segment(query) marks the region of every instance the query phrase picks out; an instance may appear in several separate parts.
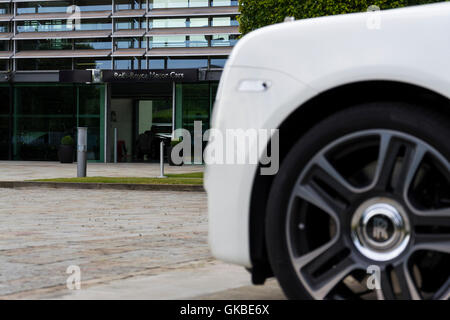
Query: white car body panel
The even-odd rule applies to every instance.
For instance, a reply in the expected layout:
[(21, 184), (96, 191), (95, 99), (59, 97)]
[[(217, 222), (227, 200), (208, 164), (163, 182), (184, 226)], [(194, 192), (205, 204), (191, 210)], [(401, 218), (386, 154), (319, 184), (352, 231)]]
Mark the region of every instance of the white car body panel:
[[(273, 129), (278, 127), (293, 111), (316, 95), (342, 85), (362, 81), (385, 80), (412, 84), (429, 89), (450, 99), (450, 38), (447, 33), (450, 28), (450, 3), (441, 3), (372, 13), (352, 14), (289, 22), (263, 28), (249, 34), (239, 41), (229, 58), (222, 77), (213, 116), (212, 127), (223, 130), (233, 128)], [(254, 165), (209, 165), (206, 170), (205, 187), (208, 193), (210, 238), (210, 245), (214, 256), (222, 260), (248, 267), (252, 266), (249, 243), (249, 214), (251, 193), (258, 166)], [(247, 92), (237, 91), (241, 80), (268, 80), (272, 86), (264, 92)], [(379, 19), (379, 29), (368, 28), (368, 19)]]

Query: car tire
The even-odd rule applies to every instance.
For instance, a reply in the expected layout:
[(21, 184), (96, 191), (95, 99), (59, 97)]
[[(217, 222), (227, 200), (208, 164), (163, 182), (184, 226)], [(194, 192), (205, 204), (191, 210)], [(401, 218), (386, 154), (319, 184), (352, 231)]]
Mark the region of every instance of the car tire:
[[(361, 144), (362, 149), (364, 139), (375, 139), (379, 142), (377, 159), (387, 167), (388, 152), (381, 162), (382, 144), (383, 136), (370, 136), (372, 132), (376, 135), (378, 132), (392, 134), (389, 139), (389, 148), (404, 137), (419, 144), (413, 146), (416, 151), (423, 146), (428, 147), (426, 155), (421, 161), (439, 162), (433, 170), (440, 170), (439, 175), (444, 177), (441, 183), (444, 189), (448, 187), (449, 176), (450, 144), (448, 140), (450, 136), (450, 120), (442, 115), (431, 111), (424, 107), (398, 102), (378, 102), (363, 104), (351, 107), (332, 115), (316, 125), (297, 141), (283, 161), (279, 171), (273, 182), (268, 200), (266, 215), (266, 242), (270, 263), (276, 277), (287, 297), (291, 299), (349, 299), (362, 297), (348, 290), (348, 286), (340, 282), (332, 288), (325, 286), (323, 281), (331, 279), (338, 279), (328, 275), (329, 271), (313, 271), (312, 262), (305, 262), (308, 254), (313, 255), (326, 245), (315, 239), (320, 234), (326, 234), (326, 242), (332, 238), (339, 242), (344, 243), (345, 250), (329, 259), (327, 266), (330, 270), (334, 268), (339, 270), (340, 261), (331, 260), (347, 254), (348, 260), (355, 261), (362, 270), (352, 270), (356, 278), (367, 279), (362, 273), (366, 265), (374, 264), (381, 266), (382, 275), (388, 277), (388, 281), (381, 278), (381, 290), (374, 290), (377, 298), (392, 299), (412, 299), (423, 298), (426, 293), (428, 298), (436, 298), (437, 292), (428, 293), (418, 289), (416, 277), (411, 283), (410, 260), (403, 263), (403, 259), (419, 259), (419, 265), (421, 257), (417, 257), (420, 247), (415, 247), (420, 243), (419, 227), (414, 227), (415, 215), (409, 209), (412, 186), (402, 186), (408, 190), (404, 194), (407, 199), (401, 199), (401, 192), (392, 192), (394, 200), (400, 202), (399, 207), (405, 207), (406, 223), (411, 224), (409, 236), (399, 228), (392, 231), (392, 238), (403, 237), (401, 242), (394, 247), (370, 247), (359, 249), (360, 240), (366, 243), (355, 228), (362, 228), (368, 242), (378, 245), (378, 238), (374, 239), (366, 231), (374, 227), (367, 224), (374, 223), (370, 220), (362, 226), (354, 227), (353, 221), (356, 215), (355, 208), (362, 205), (366, 199), (382, 199), (378, 197), (390, 198), (389, 190), (395, 190), (395, 184), (403, 185), (401, 178), (402, 169), (398, 169), (399, 174), (395, 171), (399, 163), (408, 164), (408, 145), (394, 149), (399, 152), (393, 161), (400, 161), (393, 164), (388, 175), (390, 180), (387, 184), (383, 184), (383, 189), (375, 187), (371, 189), (367, 187), (371, 182), (354, 182), (347, 184), (355, 187), (359, 191), (347, 198), (335, 193), (332, 187), (323, 185), (323, 181), (308, 178), (309, 173), (304, 170), (310, 170), (315, 176), (315, 165), (312, 161), (320, 158), (319, 154), (341, 161), (342, 170), (349, 172), (353, 169), (338, 157), (353, 159), (359, 157), (350, 157), (351, 152), (361, 152), (360, 158), (365, 158), (364, 154), (368, 154), (376, 147), (371, 145), (369, 149), (351, 150), (351, 139), (356, 139), (357, 134), (368, 133), (355, 140), (355, 145)], [(448, 267), (449, 257), (446, 246), (450, 224), (450, 217), (446, 215), (440, 218), (438, 226), (434, 229), (444, 238), (443, 253), (438, 250), (436, 264), (445, 269), (434, 269), (432, 273), (440, 272), (444, 274), (443, 281), (447, 280), (444, 288), (432, 284), (434, 280), (427, 280), (432, 291), (439, 287), (440, 294), (445, 291), (448, 295), (448, 280), (450, 276)], [(333, 208), (346, 208), (333, 211), (339, 211), (339, 217), (328, 216), (322, 220), (327, 221), (326, 232), (320, 232), (313, 230), (307, 230), (310, 225), (306, 224), (306, 230), (297, 230), (294, 224), (298, 222), (296, 214), (308, 216), (303, 221), (314, 221), (310, 224), (318, 229), (321, 220), (317, 217), (325, 217), (323, 208), (329, 208), (327, 204), (340, 201)], [(293, 193), (305, 191), (297, 191), (298, 186), (303, 183), (303, 179), (319, 188), (324, 196), (318, 197), (315, 191), (315, 196), (318, 200), (308, 202), (307, 197), (299, 198)], [(449, 208), (442, 207), (441, 200), (447, 204), (450, 191), (438, 189), (441, 194), (437, 204), (432, 205), (449, 214)], [(385, 171), (381, 164), (374, 165), (367, 160), (374, 168), (373, 179), (378, 179), (371, 185), (376, 186), (382, 180), (381, 176)], [(393, 268), (400, 265), (408, 267), (398, 269), (398, 278), (392, 277)], [(311, 251), (305, 249), (306, 244), (302, 244), (300, 239), (309, 239), (304, 243), (316, 243), (316, 247), (311, 244)], [(391, 230), (389, 217), (379, 215), (379, 219), (385, 219), (389, 226), (386, 230)], [(324, 250), (319, 257), (323, 260), (322, 256), (335, 245), (331, 245), (329, 249)], [(314, 274), (320, 274), (316, 279), (326, 279), (315, 282)], [(352, 137), (348, 142), (343, 142), (345, 137)], [(426, 201), (421, 198), (414, 205)], [(424, 183), (423, 188), (434, 188)], [(404, 271), (408, 278), (403, 282)], [(388, 255), (395, 251), (398, 256)], [(300, 229), (305, 228), (304, 224), (299, 224)], [(417, 173), (414, 173), (413, 179), (417, 179)], [(416, 192), (422, 197), (421, 190)], [(374, 294), (367, 293), (372, 299)], [(313, 211), (318, 213), (311, 217)], [(364, 163), (365, 168), (371, 166)], [(358, 176), (354, 172), (348, 174)], [(328, 231), (333, 228), (340, 230)], [(332, 154), (336, 148), (336, 155)], [(429, 152), (433, 152), (428, 159)], [(302, 190), (307, 188), (302, 186)]]

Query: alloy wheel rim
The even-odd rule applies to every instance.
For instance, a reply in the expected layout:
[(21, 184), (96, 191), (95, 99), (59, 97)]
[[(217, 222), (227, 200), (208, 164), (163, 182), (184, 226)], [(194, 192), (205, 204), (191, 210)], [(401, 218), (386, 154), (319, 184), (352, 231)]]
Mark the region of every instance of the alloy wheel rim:
[[(318, 299), (341, 296), (341, 292), (345, 292), (344, 297), (354, 297), (343, 289), (343, 281), (353, 274), (361, 275), (373, 266), (379, 268), (380, 273), (378, 289), (367, 293), (382, 299), (421, 299), (425, 298), (440, 299), (448, 299), (450, 295), (450, 279), (449, 274), (442, 285), (431, 294), (420, 289), (416, 267), (411, 263), (419, 253), (430, 252), (435, 255), (434, 259), (448, 263), (450, 252), (450, 205), (446, 198), (442, 207), (427, 208), (415, 199), (415, 195), (411, 191), (424, 171), (423, 167), (430, 161), (443, 173), (444, 184), (450, 185), (450, 164), (436, 149), (425, 142), (411, 135), (391, 130), (378, 129), (362, 131), (348, 135), (330, 143), (316, 154), (301, 172), (290, 196), (286, 225), (287, 242), (291, 263), (299, 279), (312, 297)], [(372, 177), (366, 183), (359, 185), (347, 177), (330, 156), (335, 150), (352, 149), (354, 144), (369, 145), (368, 140), (377, 148), (376, 162), (366, 166), (372, 168)], [(310, 241), (308, 237), (308, 222), (312, 217), (304, 218), (312, 208), (330, 220), (330, 236), (324, 241)], [(371, 239), (368, 230), (375, 231), (388, 239)], [(374, 223), (381, 224), (374, 227)]]

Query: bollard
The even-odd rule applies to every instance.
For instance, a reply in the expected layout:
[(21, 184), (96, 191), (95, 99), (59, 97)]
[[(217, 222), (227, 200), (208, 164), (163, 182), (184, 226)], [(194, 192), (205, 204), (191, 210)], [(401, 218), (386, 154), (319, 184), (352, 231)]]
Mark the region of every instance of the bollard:
[(117, 147), (118, 139), (118, 129), (116, 128), (114, 128), (114, 163), (117, 163), (118, 161), (118, 145)]
[(77, 177), (86, 177), (87, 171), (87, 127), (78, 127), (78, 137), (77, 158)]
[(161, 141), (160, 146), (160, 176), (157, 178), (167, 178), (164, 174), (164, 143), (165, 142)]

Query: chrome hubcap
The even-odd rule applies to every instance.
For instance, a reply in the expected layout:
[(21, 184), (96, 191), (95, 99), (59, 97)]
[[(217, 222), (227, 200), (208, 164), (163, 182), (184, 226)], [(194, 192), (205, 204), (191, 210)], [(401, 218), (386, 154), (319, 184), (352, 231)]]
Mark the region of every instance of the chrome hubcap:
[(387, 198), (375, 198), (363, 203), (356, 211), (351, 222), (351, 235), (353, 243), (360, 253), (370, 259), (377, 261), (386, 261), (391, 260), (397, 257), (404, 251), (408, 244), (410, 239), (410, 226), (409, 219), (401, 205), (395, 201)]

